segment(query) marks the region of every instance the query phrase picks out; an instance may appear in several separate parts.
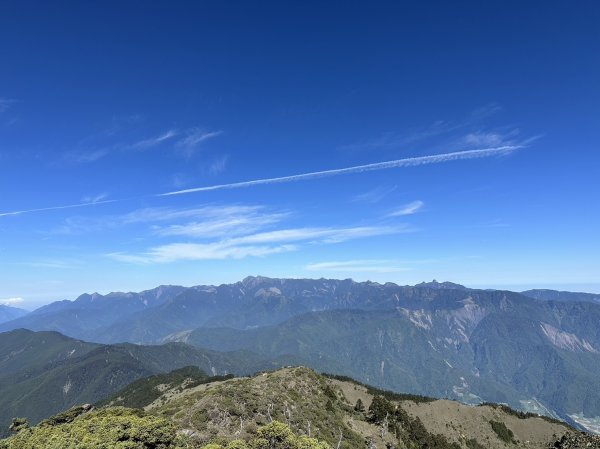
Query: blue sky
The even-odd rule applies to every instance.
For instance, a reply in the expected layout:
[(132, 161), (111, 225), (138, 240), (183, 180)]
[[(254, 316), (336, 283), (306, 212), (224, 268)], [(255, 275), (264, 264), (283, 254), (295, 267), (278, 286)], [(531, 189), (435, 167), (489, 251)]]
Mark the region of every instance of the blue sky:
[[(76, 297), (81, 292), (148, 289), (160, 284), (196, 284), (232, 282), (253, 274), (281, 277), (327, 277), (411, 284), (436, 278), (478, 287), (522, 288), (539, 287), (600, 291), (600, 154), (600, 31), (600, 6), (594, 1), (570, 2), (298, 2), (51, 2), (4, 1), (0, 11), (0, 301), (30, 308), (49, 301)], [(417, 157), (390, 169), (361, 170), (169, 195), (163, 193), (341, 169)], [(458, 157), (426, 157), (459, 152)]]

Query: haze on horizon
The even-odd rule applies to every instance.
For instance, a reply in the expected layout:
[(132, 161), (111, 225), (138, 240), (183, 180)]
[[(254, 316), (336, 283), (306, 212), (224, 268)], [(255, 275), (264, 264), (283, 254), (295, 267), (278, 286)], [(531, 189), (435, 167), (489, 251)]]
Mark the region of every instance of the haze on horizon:
[(434, 279), (483, 288), (547, 288), (600, 293), (600, 186), (598, 182), (600, 127), (599, 5), (595, 2), (537, 4), (517, 2), (400, 3), (298, 2), (185, 2), (55, 3), (6, 1), (0, 7), (0, 170), (0, 302), (31, 309), (54, 300), (73, 299), (83, 292), (138, 291), (164, 284), (192, 285), (230, 283), (255, 274), (273, 277), (342, 278), (413, 284)]

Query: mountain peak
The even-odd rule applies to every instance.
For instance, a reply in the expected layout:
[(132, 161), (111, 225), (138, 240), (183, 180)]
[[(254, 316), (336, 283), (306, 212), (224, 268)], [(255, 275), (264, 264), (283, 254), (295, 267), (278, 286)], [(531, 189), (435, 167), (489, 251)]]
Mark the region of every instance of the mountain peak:
[(442, 289), (454, 289), (467, 290), (467, 287), (460, 284), (455, 283), (446, 281), (442, 282), (439, 282), (435, 279), (430, 282), (422, 282), (414, 286), (421, 288)]
[(248, 276), (244, 278), (241, 282), (244, 287), (254, 288), (255, 287), (265, 283), (272, 282), (274, 281), (274, 279), (267, 277), (258, 275), (256, 276)]

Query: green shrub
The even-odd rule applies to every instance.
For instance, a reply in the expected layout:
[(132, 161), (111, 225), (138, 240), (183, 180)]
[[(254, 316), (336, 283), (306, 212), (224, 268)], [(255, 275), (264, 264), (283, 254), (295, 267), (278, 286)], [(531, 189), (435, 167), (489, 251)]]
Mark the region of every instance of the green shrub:
[(203, 449), (332, 449), (328, 444), (306, 436), (296, 436), (288, 426), (278, 421), (273, 422), (258, 429), (256, 437), (247, 442), (240, 440), (236, 440), (232, 441), (225, 446), (213, 443), (203, 446)]
[(22, 430), (17, 434), (5, 440), (0, 440), (0, 449), (116, 449), (183, 449), (185, 446), (179, 444), (180, 440), (173, 425), (164, 419), (149, 415), (140, 410), (136, 410), (119, 407), (115, 407), (87, 413), (76, 417), (69, 421), (62, 419), (48, 420), (35, 427)]
[(473, 439), (470, 439), (466, 441), (466, 445), (468, 449), (486, 449), (486, 447), (480, 444), (477, 440)]
[(509, 443), (514, 443), (514, 435), (512, 431), (508, 428), (506, 426), (503, 422), (495, 421), (491, 420), (490, 423), (492, 429), (502, 441)]

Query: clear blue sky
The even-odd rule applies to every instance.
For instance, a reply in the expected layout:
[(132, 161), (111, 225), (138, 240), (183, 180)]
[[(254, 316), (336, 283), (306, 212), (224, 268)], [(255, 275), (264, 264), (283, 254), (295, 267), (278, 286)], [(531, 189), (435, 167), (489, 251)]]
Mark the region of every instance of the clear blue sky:
[[(543, 287), (600, 291), (600, 4), (595, 1), (359, 2), (355, 1), (57, 2), (2, 1), (0, 9), (0, 199), (0, 219), (0, 300), (30, 308), (48, 301), (75, 297), (82, 292), (145, 289), (161, 284), (193, 284), (231, 282), (251, 274), (284, 277), (349, 277), (410, 284), (436, 278), (478, 287)], [(155, 195), (174, 191), (345, 168), (386, 161), (492, 148), (478, 158), (430, 159), (431, 163), (251, 185), (165, 196)]]

